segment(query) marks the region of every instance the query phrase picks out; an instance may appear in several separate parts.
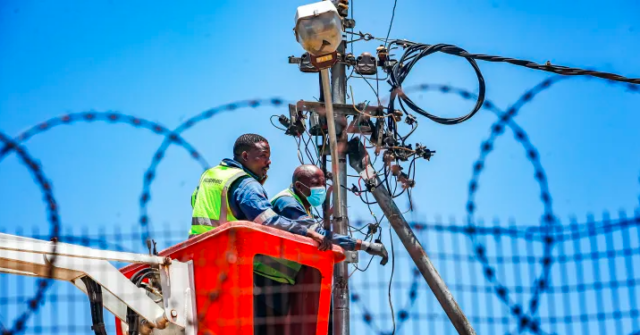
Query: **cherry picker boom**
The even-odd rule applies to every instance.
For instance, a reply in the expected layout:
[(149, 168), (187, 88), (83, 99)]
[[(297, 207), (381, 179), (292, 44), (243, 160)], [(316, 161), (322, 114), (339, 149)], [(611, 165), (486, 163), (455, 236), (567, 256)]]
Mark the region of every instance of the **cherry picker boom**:
[[(254, 322), (271, 322), (272, 320), (253, 320), (253, 259), (257, 254), (282, 258), (300, 263), (310, 269), (300, 279), (302, 289), (292, 295), (292, 307), (284, 322), (292, 334), (327, 334), (328, 328), (333, 266), (345, 259), (343, 250), (336, 246), (327, 251), (319, 251), (315, 242), (309, 238), (249, 222), (237, 221), (223, 224), (216, 229), (175, 245), (155, 255), (100, 250), (66, 243), (47, 241), (0, 233), (0, 272), (29, 276), (54, 279), (69, 282), (88, 295), (92, 306), (93, 329), (96, 334), (107, 334), (101, 316), (103, 306), (116, 317), (116, 334), (192, 335), (201, 334), (253, 334)], [(130, 264), (119, 270), (109, 262), (124, 262)], [(93, 308), (96, 303), (100, 304), (98, 311)]]

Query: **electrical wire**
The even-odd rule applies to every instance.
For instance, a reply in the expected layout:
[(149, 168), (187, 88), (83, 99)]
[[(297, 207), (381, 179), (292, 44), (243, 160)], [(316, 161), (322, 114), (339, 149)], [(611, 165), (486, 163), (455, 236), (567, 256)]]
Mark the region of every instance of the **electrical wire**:
[[(128, 331), (129, 335), (138, 335), (139, 331), (139, 317), (137, 313), (128, 307), (127, 306), (126, 322), (129, 327)], [(145, 268), (136, 272), (130, 279), (137, 287), (141, 287), (141, 283), (146, 279), (158, 274), (158, 270), (153, 268)]]
[(391, 272), (388, 289), (388, 297), (391, 313), (393, 324), (393, 330), (391, 334), (394, 335), (396, 331), (396, 326), (395, 315), (392, 301), (391, 292), (393, 278), (394, 274), (395, 266), (395, 252), (394, 248), (392, 230), (390, 226), (389, 228), (389, 232), (391, 251)]
[(274, 125), (273, 118), (274, 117), (280, 117), (277, 115), (273, 115), (270, 117), (270, 121), (272, 125), (273, 126), (277, 129), (282, 131), (286, 131), (287, 129), (279, 127), (275, 124)]
[(305, 145), (304, 146), (305, 152), (307, 155), (307, 156), (313, 165), (316, 165), (316, 161), (313, 158), (313, 156), (310, 150), (309, 149), (309, 142), (311, 142), (311, 138), (307, 141), (304, 136), (304, 134), (303, 134), (299, 137), (301, 137), (302, 141)]
[(295, 140), (297, 144), (297, 155), (301, 165), (305, 165), (304, 160), (302, 156), (300, 148), (301, 144), (300, 140), (296, 135)]
[[(532, 69), (555, 73), (561, 75), (570, 76), (583, 75), (596, 77), (604, 79), (633, 84), (640, 84), (640, 78), (630, 78), (616, 74), (605, 72), (570, 67), (558, 65), (553, 65), (548, 61), (543, 65), (530, 61), (511, 58), (500, 56), (481, 54), (472, 54), (457, 46), (448, 44), (438, 44), (433, 46), (427, 45), (423, 45), (429, 47), (437, 47), (438, 51), (441, 52), (469, 59), (486, 61), (491, 62), (503, 62)], [(395, 42), (401, 45), (422, 45), (413, 42), (396, 40)]]
[[(309, 141), (305, 142), (307, 154), (308, 154), (310, 159), (313, 163), (314, 165), (318, 165), (319, 164), (321, 159), (320, 154), (318, 150), (318, 148), (312, 140), (312, 136), (306, 127), (305, 128), (305, 132), (309, 137)], [(316, 154), (315, 158), (317, 158), (315, 160), (311, 158), (311, 152), (309, 152), (308, 147), (309, 143), (314, 144), (313, 147)]]
[(388, 30), (387, 35), (385, 39), (385, 49), (387, 46), (387, 42), (389, 38), (393, 23), (394, 20), (397, 3), (397, 0), (395, 0), (394, 3), (393, 9), (392, 10), (392, 14)]
[[(395, 101), (397, 97), (401, 102), (401, 107), (406, 114), (407, 112), (402, 103), (404, 103), (412, 110), (430, 119), (435, 122), (446, 125), (452, 125), (461, 123), (473, 117), (480, 109), (484, 103), (486, 87), (483, 76), (477, 64), (473, 58), (469, 57), (465, 57), (473, 68), (478, 79), (479, 91), (476, 104), (471, 112), (464, 116), (453, 118), (444, 118), (431, 114), (418, 106), (402, 91), (402, 84), (418, 61), (423, 58), (436, 52), (441, 52), (448, 45), (442, 44), (431, 45), (421, 44), (410, 44), (406, 49), (400, 60), (391, 68), (388, 82), (391, 86), (391, 94), (389, 102), (389, 111), (395, 110)], [(395, 41), (391, 43), (399, 43)]]
[[(462, 57), (473, 60), (480, 60), (490, 62), (503, 62), (531, 69), (554, 73), (567, 76), (590, 76), (619, 82), (623, 82), (631, 84), (640, 85), (640, 78), (630, 78), (617, 74), (587, 69), (576, 68), (559, 65), (554, 65), (548, 60), (544, 65), (531, 61), (501, 56), (482, 54), (473, 54), (457, 46), (448, 44), (438, 44), (434, 45), (422, 44), (410, 41), (397, 39), (392, 39), (388, 48), (390, 50), (398, 49), (392, 45), (405, 48), (417, 45), (428, 46), (426, 47), (441, 46), (438, 51), (456, 56)], [(366, 41), (375, 40), (386, 43), (389, 41), (388, 34), (387, 38), (378, 38), (368, 33), (357, 32), (359, 33), (347, 32), (359, 36)]]
[[(354, 16), (354, 4), (355, 0), (352, 0), (350, 5), (351, 13), (350, 12), (351, 16), (350, 19), (353, 20)], [(351, 30), (351, 43), (350, 41), (351, 47), (351, 54), (353, 54), (353, 32), (355, 28), (356, 27), (352, 27)]]
[(104, 322), (103, 309), (103, 299), (101, 286), (88, 276), (81, 277), (81, 279), (85, 286), (90, 303), (90, 308), (92, 319), (92, 329), (96, 335), (107, 335), (107, 334)]

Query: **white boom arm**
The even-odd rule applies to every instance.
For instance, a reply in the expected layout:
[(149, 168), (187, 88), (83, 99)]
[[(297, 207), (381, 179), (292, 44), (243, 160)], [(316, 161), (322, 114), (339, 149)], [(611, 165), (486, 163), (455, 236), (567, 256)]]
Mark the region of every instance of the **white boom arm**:
[[(58, 242), (55, 246), (55, 257), (53, 269), (50, 261), (54, 258), (52, 242), (0, 233), (0, 272), (47, 278), (52, 274), (51, 278), (70, 282), (87, 294), (87, 289), (81, 278), (88, 276), (103, 288), (103, 306), (123, 322), (126, 322), (127, 307), (136, 312), (154, 330), (153, 334), (176, 334), (195, 335), (197, 331), (197, 322), (193, 322), (195, 315), (195, 295), (192, 262), (185, 263), (158, 256), (94, 249), (82, 246)], [(137, 287), (108, 261), (148, 264), (159, 266), (161, 279), (163, 304), (159, 305), (141, 288)]]

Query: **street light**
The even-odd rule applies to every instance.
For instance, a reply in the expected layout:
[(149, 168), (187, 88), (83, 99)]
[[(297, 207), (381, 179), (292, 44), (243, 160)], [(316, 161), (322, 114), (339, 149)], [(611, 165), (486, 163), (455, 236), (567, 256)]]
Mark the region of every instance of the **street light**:
[(334, 53), (342, 41), (342, 21), (335, 6), (329, 1), (324, 1), (302, 6), (297, 8), (295, 20), (296, 25), (294, 29), (296, 35), (296, 39), (309, 54), (316, 57), (322, 57)]
[[(344, 203), (341, 194), (339, 160), (335, 122), (329, 75), (329, 68), (335, 64), (338, 60), (337, 50), (342, 42), (342, 34), (343, 30), (342, 21), (334, 4), (330, 1), (324, 1), (298, 7), (296, 13), (294, 30), (297, 40), (309, 54), (311, 63), (315, 67), (320, 70), (325, 105), (330, 146), (334, 199), (333, 206), (334, 210), (333, 214), (336, 227), (343, 227), (343, 207)], [(341, 298), (334, 300), (333, 333), (337, 335), (349, 334), (348, 321), (349, 323), (348, 297), (345, 289)], [(339, 281), (347, 278), (340, 276), (347, 273), (346, 265), (337, 269), (336, 276)]]
[(342, 41), (342, 21), (335, 7), (331, 1), (322, 1), (298, 7), (296, 12), (294, 29), (297, 40), (310, 55), (311, 63), (320, 70), (326, 110), (330, 144), (334, 199), (334, 219), (342, 219), (342, 201), (340, 191), (340, 184), (338, 164), (337, 141), (329, 77), (329, 68), (338, 61), (336, 50)]

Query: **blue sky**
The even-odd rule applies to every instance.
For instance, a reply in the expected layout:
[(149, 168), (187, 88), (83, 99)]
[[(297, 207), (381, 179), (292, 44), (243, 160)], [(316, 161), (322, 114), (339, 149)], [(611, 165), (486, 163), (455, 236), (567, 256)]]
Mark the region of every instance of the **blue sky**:
[[(13, 136), (41, 121), (70, 112), (115, 110), (161, 123), (170, 128), (208, 108), (243, 99), (278, 97), (288, 100), (311, 99), (318, 96), (317, 76), (300, 73), (295, 66), (287, 64), (287, 57), (303, 53), (292, 33), (295, 8), (306, 1), (195, 1), (188, 4), (168, 1), (26, 1), (4, 0), (0, 4), (0, 131)], [(639, 4), (635, 1), (598, 2), (550, 1), (525, 2), (493, 1), (423, 1), (399, 0), (391, 36), (426, 43), (449, 43), (476, 52), (613, 72), (632, 77), (640, 77), (637, 55), (640, 50)], [(526, 130), (539, 152), (548, 177), (555, 212), (564, 224), (572, 214), (582, 223), (590, 212), (600, 219), (602, 210), (632, 212), (638, 208), (640, 164), (637, 108), (640, 96), (601, 81), (572, 78), (541, 94), (514, 119)], [(130, 227), (137, 223), (143, 175), (163, 137), (127, 126), (98, 123), (58, 127), (24, 143), (31, 154), (39, 160), (53, 183), (64, 227)], [(417, 183), (414, 191), (416, 211), (408, 217), (417, 220), (433, 220), (438, 216), (463, 220), (472, 165), (495, 117), (484, 110), (462, 125), (442, 126), (419, 116), (420, 128), (411, 139), (438, 151), (432, 161), (419, 161)], [(498, 141), (480, 181), (477, 204), (480, 217), (537, 226), (543, 210), (531, 166), (509, 131)], [(183, 134), (213, 164), (230, 155), (235, 137), (246, 132), (260, 133), (271, 141), (273, 163), (266, 189), (271, 196), (286, 186), (297, 163), (295, 142), (267, 123), (270, 115), (286, 113), (286, 108), (245, 109), (217, 116)], [(149, 213), (153, 227), (188, 230), (190, 210), (188, 199), (201, 171), (200, 166), (178, 147), (169, 148), (153, 185)], [(17, 226), (47, 228), (45, 207), (29, 173), (13, 154), (0, 164), (0, 231), (14, 231)], [(487, 97), (504, 109), (528, 89), (552, 75), (510, 65), (479, 62), (487, 83)], [(404, 84), (447, 84), (477, 92), (473, 70), (460, 58), (438, 54), (422, 59)], [(358, 30), (385, 37), (394, 1), (352, 1)], [(474, 104), (456, 96), (433, 92), (413, 94), (411, 98), (433, 114), (448, 116), (465, 114)], [(368, 211), (353, 195), (349, 199), (351, 220), (368, 217)], [(356, 100), (373, 99), (372, 92), (363, 82), (352, 80)], [(377, 42), (355, 44), (355, 53), (376, 50)], [(400, 208), (407, 208), (406, 199), (400, 199)], [(381, 91), (388, 92), (388, 85), (381, 82)]]

